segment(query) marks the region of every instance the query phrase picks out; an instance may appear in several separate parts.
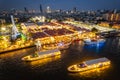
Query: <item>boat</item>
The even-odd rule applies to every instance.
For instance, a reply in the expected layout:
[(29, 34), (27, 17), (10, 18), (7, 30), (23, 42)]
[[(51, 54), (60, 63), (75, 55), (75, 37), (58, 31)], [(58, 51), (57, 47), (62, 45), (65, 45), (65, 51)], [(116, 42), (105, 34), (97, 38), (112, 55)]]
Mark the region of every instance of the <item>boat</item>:
[(102, 39), (93, 39), (87, 38), (89, 39), (84, 39), (84, 44), (89, 45), (94, 44), (92, 45), (97, 44), (101, 44), (105, 43), (106, 40), (101, 38)]
[(50, 57), (60, 55), (62, 53), (57, 49), (53, 49), (51, 50), (47, 50), (39, 52), (36, 51), (34, 54), (26, 56), (21, 59), (24, 61), (33, 61), (41, 59)]
[(100, 68), (105, 66), (110, 65), (110, 60), (104, 57), (102, 58), (100, 58), (86, 61), (76, 64), (69, 66), (68, 69), (69, 72), (80, 72), (87, 71), (93, 69)]
[(43, 48), (44, 49), (50, 50), (51, 49), (57, 49), (61, 50), (69, 48), (69, 46), (71, 43), (72, 42), (67, 43), (62, 42), (55, 44), (44, 45)]

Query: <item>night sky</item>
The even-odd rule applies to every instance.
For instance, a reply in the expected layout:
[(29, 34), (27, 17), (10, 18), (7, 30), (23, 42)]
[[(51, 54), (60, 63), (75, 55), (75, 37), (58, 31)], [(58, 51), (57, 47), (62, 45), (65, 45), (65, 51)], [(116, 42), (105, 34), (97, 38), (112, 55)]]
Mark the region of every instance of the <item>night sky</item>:
[(33, 9), (37, 10), (39, 9), (39, 5), (41, 4), (44, 10), (45, 9), (46, 9), (47, 6), (51, 6), (49, 7), (54, 10), (56, 9), (69, 10), (73, 9), (73, 7), (75, 7), (79, 10), (90, 10), (105, 9), (119, 9), (120, 11), (120, 0), (0, 0), (0, 10), (11, 10), (13, 8), (17, 9), (21, 9), (23, 10), (25, 6), (27, 9)]

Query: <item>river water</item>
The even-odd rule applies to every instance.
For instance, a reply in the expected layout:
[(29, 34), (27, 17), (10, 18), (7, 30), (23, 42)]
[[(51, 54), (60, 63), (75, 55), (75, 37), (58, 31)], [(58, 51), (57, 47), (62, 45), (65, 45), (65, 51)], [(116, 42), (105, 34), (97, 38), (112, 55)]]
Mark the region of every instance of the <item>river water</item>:
[[(40, 60), (31, 62), (25, 62), (21, 60), (21, 58), (29, 54), (30, 54), (34, 53), (35, 49), (34, 48), (30, 48), (19, 50), (17, 51), (0, 54), (0, 80), (120, 80), (120, 38), (108, 38), (110, 39), (106, 39), (106, 43), (101, 45), (96, 45), (88, 46), (83, 44), (83, 42), (79, 41), (80, 42), (75, 42), (71, 44), (69, 49), (60, 51), (62, 54), (61, 55), (50, 58)], [(111, 65), (103, 68), (91, 70), (89, 71), (78, 73), (71, 73), (67, 71), (67, 67), (71, 65), (82, 61), (87, 60), (98, 58), (100, 58), (101, 57), (106, 57), (111, 60)]]

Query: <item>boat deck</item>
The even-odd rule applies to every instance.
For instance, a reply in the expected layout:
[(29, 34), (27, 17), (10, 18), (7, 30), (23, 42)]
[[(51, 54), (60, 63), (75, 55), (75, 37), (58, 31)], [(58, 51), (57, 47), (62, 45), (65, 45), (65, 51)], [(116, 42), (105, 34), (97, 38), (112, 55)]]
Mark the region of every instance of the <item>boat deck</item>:
[(39, 55), (45, 54), (43, 55), (48, 54), (56, 52), (60, 52), (59, 51), (58, 49), (55, 49), (51, 50), (47, 50), (42, 52), (38, 52), (38, 56)]
[(86, 64), (89, 65), (95, 64), (99, 62), (103, 62), (110, 61), (108, 59), (104, 57), (104, 58), (95, 59), (93, 60), (85, 61)]

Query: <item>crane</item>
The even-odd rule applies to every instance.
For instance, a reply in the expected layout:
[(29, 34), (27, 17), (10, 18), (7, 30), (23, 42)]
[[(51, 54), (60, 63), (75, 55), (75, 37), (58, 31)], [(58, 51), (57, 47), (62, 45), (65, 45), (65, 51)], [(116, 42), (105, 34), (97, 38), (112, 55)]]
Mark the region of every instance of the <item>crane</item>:
[(14, 42), (16, 40), (18, 35), (20, 35), (20, 34), (15, 24), (14, 19), (12, 14), (11, 16), (11, 20), (13, 25), (12, 30), (12, 36), (11, 37)]

